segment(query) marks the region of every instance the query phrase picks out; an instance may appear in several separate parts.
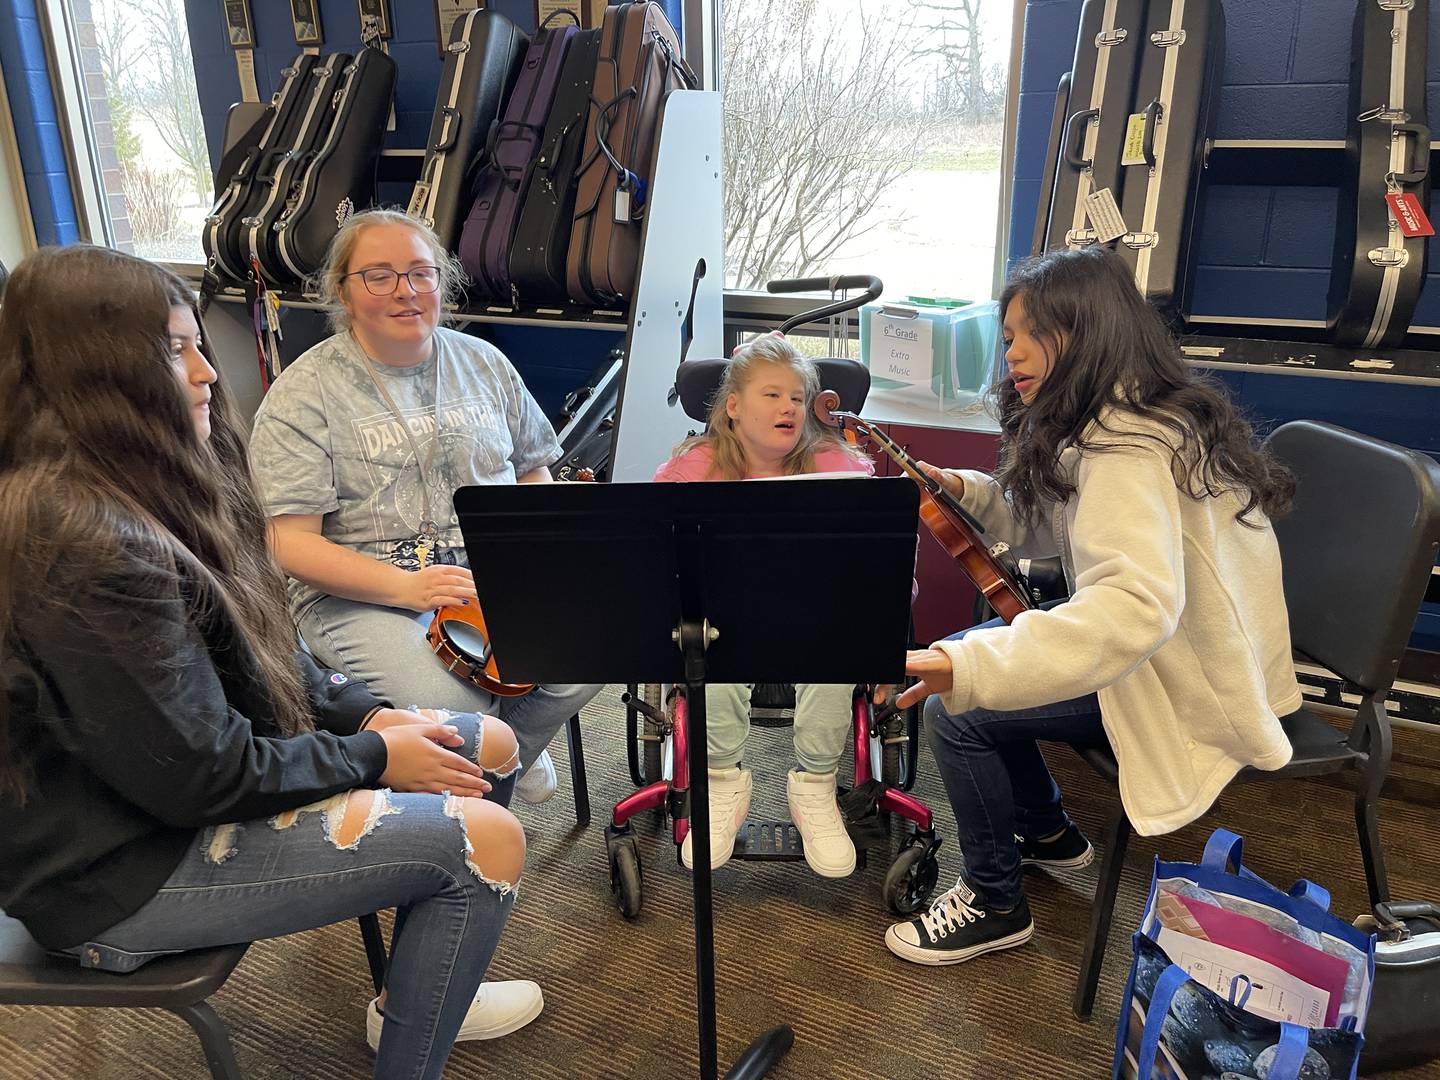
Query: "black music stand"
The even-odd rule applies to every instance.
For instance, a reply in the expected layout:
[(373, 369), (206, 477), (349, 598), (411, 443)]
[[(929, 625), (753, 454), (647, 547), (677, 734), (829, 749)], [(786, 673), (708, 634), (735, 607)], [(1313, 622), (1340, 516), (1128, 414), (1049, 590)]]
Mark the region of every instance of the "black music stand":
[[(690, 725), (690, 767), (700, 1080), (718, 1076), (704, 687), (707, 682), (900, 682), (907, 644), (919, 490), (909, 478), (800, 479), (678, 484), (542, 484), (461, 488), (453, 499), (501, 674), (506, 680), (562, 683), (663, 682), (687, 684)], [(784, 1025), (757, 1038), (727, 1075), (732, 1080), (763, 1077), (793, 1044), (793, 1031)]]

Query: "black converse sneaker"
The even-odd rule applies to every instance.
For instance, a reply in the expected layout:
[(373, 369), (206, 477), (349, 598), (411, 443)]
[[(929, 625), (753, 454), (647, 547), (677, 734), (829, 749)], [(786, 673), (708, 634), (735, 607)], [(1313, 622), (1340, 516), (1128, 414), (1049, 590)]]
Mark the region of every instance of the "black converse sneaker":
[(1083, 833), (1072, 822), (1059, 836), (1047, 841), (1032, 840), (1016, 835), (1015, 839), (1021, 855), (1022, 866), (1037, 866), (1052, 869), (1078, 869), (1090, 865), (1094, 856), (1093, 847)]
[(935, 900), (927, 913), (907, 922), (893, 924), (886, 932), (885, 941), (891, 952), (905, 960), (928, 965), (943, 965), (960, 963), (987, 953), (1023, 945), (1033, 936), (1033, 922), (1024, 897), (1010, 912), (1000, 912), (988, 907), (978, 898), (961, 877), (955, 886)]

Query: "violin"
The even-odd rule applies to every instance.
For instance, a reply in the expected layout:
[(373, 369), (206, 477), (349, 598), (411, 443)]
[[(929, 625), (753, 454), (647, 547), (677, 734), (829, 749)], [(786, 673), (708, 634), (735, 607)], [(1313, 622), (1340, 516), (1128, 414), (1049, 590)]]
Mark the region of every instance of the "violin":
[[(535, 689), (535, 683), (507, 683), (501, 679), (491, 646), (489, 632), (478, 602), (461, 606), (448, 606), (437, 609), (426, 634), (426, 641), (448, 671), (465, 681), (498, 697), (518, 697), (526, 695)], [(563, 476), (559, 479), (566, 482), (595, 482), (595, 471), (588, 466), (576, 469), (573, 477)]]
[(815, 398), (814, 413), (825, 426), (840, 429), (848, 441), (855, 443), (857, 436), (865, 438), (894, 461), (920, 488), (919, 516), (930, 532), (1007, 624), (1022, 612), (1036, 607), (1031, 593), (1005, 543), (986, 544), (983, 539), (985, 530), (938, 481), (924, 473), (913, 458), (883, 432), (854, 414), (838, 409), (840, 395), (832, 390), (823, 390)]
[(473, 603), (465, 606), (448, 606), (438, 609), (427, 632), (427, 640), (435, 654), (452, 674), (496, 696), (503, 697), (518, 697), (530, 693), (536, 686), (532, 683), (511, 684), (501, 680), (490, 644), (487, 626), (478, 605)]

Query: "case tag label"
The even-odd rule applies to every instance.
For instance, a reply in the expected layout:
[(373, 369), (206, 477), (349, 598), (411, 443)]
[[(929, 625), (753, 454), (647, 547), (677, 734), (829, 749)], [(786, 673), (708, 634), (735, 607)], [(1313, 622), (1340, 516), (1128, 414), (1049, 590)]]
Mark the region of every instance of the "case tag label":
[(1403, 235), (1408, 238), (1435, 236), (1435, 230), (1416, 195), (1409, 193), (1391, 193), (1386, 195), (1386, 200), (1389, 205), (1391, 214), (1397, 223)]
[(1127, 231), (1124, 221), (1115, 198), (1110, 189), (1106, 188), (1094, 192), (1086, 197), (1087, 216), (1099, 242), (1105, 243), (1124, 235)]
[(1144, 150), (1144, 139), (1147, 118), (1145, 113), (1130, 114), (1127, 123), (1122, 155), (1121, 166), (1139, 166), (1148, 165)]

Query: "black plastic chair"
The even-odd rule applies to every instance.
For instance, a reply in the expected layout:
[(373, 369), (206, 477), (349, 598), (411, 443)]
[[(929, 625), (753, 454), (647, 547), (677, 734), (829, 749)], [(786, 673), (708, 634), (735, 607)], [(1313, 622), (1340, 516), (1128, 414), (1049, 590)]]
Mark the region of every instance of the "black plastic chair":
[[(1376, 808), (1391, 756), (1391, 730), (1384, 704), (1413, 628), (1440, 546), (1440, 465), (1428, 456), (1327, 424), (1303, 420), (1285, 424), (1273, 431), (1266, 444), (1293, 472), (1298, 484), (1293, 512), (1274, 524), (1284, 564), (1284, 587), (1294, 650), (1337, 675), (1362, 699), (1346, 737), (1323, 716), (1304, 708), (1284, 721), (1294, 752), (1291, 762), (1279, 771), (1242, 770), (1236, 783), (1350, 772), (1356, 775), (1355, 817), (1371, 905), (1389, 899)], [(1122, 806), (1109, 824), (1101, 841), (1104, 852), (1073, 1008), (1078, 1019), (1087, 1019), (1093, 1008), (1131, 826)], [(1109, 784), (1118, 784), (1118, 766), (1108, 747), (1075, 749)]]
[[(226, 1026), (206, 1000), (224, 984), (249, 947), (247, 942), (154, 959), (132, 973), (120, 974), (82, 967), (72, 956), (51, 953), (34, 940), (19, 921), (0, 913), (0, 1004), (59, 1007), (163, 1008), (183, 1018), (198, 1034), (212, 1076), (217, 1080), (241, 1080)], [(377, 917), (373, 913), (359, 918), (376, 993), (383, 987), (386, 963), (385, 950)]]

